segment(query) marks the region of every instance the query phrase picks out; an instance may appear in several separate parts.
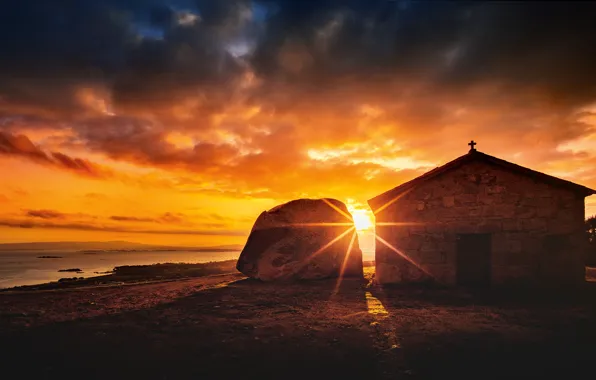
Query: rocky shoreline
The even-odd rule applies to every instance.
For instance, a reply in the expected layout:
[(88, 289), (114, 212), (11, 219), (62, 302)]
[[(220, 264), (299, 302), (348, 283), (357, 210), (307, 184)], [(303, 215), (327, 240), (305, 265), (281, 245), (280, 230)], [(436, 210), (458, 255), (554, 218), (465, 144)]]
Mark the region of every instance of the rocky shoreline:
[[(62, 278), (57, 281), (41, 284), (20, 286), (4, 289), (0, 289), (0, 292), (23, 291), (48, 290), (71, 288), (77, 288), (95, 286), (116, 285), (136, 283), (162, 281), (188, 278), (201, 277), (210, 275), (230, 273), (237, 273), (235, 268), (236, 260), (229, 260), (225, 261), (193, 264), (183, 263), (168, 263), (149, 265), (141, 265), (123, 266), (115, 267), (113, 271), (97, 276), (84, 278), (80, 277)], [(63, 272), (81, 273), (81, 269), (76, 268), (61, 270)]]

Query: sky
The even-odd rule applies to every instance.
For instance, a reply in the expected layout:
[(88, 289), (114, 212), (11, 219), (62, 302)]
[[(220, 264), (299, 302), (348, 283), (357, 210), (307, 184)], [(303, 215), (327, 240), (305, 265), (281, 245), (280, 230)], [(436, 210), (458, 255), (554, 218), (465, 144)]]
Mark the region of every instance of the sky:
[[(363, 229), (369, 217), (366, 200), (468, 152), (467, 143), (474, 138), (480, 151), (596, 189), (596, 5), (588, 3), (520, 2), (424, 2), (377, 0), (261, 0), (22, 0), (1, 5), (0, 17), (0, 242), (125, 240), (155, 244), (190, 245), (243, 244), (258, 213), (291, 199), (329, 197), (346, 202)], [(586, 215), (596, 214), (596, 197), (588, 198)]]

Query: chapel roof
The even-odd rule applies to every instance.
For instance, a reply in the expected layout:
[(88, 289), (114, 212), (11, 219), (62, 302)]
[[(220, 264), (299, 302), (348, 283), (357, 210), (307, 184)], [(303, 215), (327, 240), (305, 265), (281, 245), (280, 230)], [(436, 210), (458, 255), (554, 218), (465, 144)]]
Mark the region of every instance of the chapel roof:
[(507, 161), (478, 151), (472, 147), (468, 153), (455, 159), (420, 176), (402, 184), (367, 201), (374, 211), (394, 201), (400, 194), (417, 186), (431, 179), (471, 162), (481, 162), (496, 166), (510, 171), (556, 187), (565, 188), (585, 197), (596, 194), (596, 190), (559, 178), (527, 168)]

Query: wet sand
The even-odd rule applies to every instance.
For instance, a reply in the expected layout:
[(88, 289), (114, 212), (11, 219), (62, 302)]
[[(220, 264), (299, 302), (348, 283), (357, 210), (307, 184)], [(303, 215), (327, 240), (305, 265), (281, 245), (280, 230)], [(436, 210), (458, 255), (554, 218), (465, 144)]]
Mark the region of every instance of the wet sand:
[(372, 268), (366, 268), (367, 281), (346, 278), (338, 289), (334, 280), (287, 284), (272, 284), (249, 280), (237, 273), (135, 284), (106, 285), (66, 289), (8, 292), (0, 293), (0, 336), (3, 373), (22, 378), (200, 379), (357, 378), (454, 378), (585, 377), (591, 373), (596, 352), (596, 283), (587, 283), (585, 288), (572, 294), (472, 294), (462, 290), (412, 287), (379, 288), (370, 283)]

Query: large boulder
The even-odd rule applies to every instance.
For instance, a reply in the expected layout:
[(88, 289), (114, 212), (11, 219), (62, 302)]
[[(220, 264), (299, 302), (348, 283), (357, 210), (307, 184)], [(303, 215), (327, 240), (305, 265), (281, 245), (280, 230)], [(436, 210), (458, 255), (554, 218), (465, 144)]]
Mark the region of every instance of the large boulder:
[(237, 263), (237, 269), (247, 276), (265, 281), (286, 280), (307, 280), (338, 277), (344, 264), (344, 277), (363, 277), (362, 255), (351, 216), (343, 203), (334, 199), (299, 199), (278, 206), (262, 213), (257, 219)]

